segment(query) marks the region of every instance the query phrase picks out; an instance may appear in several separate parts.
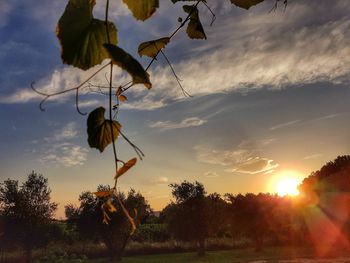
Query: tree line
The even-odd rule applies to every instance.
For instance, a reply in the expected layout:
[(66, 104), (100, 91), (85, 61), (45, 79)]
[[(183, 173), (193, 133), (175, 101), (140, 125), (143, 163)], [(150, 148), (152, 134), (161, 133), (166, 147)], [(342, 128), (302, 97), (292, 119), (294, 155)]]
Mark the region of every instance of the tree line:
[[(51, 201), (48, 180), (41, 175), (34, 172), (30, 173), (26, 181), (20, 185), (17, 180), (8, 179), (0, 184), (0, 250), (3, 251), (21, 248), (25, 253), (25, 262), (32, 262), (32, 251), (37, 248), (44, 247), (50, 242), (59, 240), (65, 243), (72, 244), (78, 241), (82, 246), (82, 254), (88, 253), (83, 246), (89, 242), (104, 245), (112, 262), (120, 260), (129, 241), (142, 242), (163, 242), (169, 240), (193, 243), (196, 247), (198, 255), (205, 255), (207, 239), (212, 238), (231, 238), (232, 247), (237, 247), (242, 241), (259, 251), (268, 245), (313, 245), (321, 240), (315, 240), (307, 217), (309, 209), (320, 209), (340, 230), (340, 236), (331, 241), (338, 246), (345, 245), (344, 238), (349, 242), (350, 232), (350, 204), (346, 198), (349, 190), (350, 156), (339, 156), (305, 179), (300, 186), (301, 196), (297, 198), (279, 196), (267, 193), (226, 194), (208, 193), (200, 182), (190, 182), (186, 181), (176, 184), (170, 184), (173, 200), (156, 216), (142, 194), (132, 189), (126, 193), (120, 193), (119, 198), (98, 196), (90, 191), (83, 192), (79, 197), (79, 205), (66, 204), (65, 208), (66, 220), (62, 222), (52, 219), (58, 205)], [(132, 233), (131, 221), (124, 216), (123, 209), (127, 210), (137, 227), (136, 233)], [(110, 187), (101, 185), (95, 190), (99, 193), (110, 191)], [(338, 206), (329, 204), (333, 202), (335, 197), (342, 204), (340, 210)]]

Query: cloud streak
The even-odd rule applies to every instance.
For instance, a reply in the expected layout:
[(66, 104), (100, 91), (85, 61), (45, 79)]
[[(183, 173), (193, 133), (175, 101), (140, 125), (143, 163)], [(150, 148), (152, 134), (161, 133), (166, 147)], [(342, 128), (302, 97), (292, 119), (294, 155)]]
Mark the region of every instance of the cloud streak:
[(180, 122), (164, 121), (160, 121), (153, 123), (149, 124), (149, 127), (152, 128), (158, 128), (162, 130), (166, 130), (179, 129), (184, 128), (201, 126), (207, 122), (207, 120), (201, 119), (197, 117), (191, 117), (185, 119)]
[[(246, 141), (241, 142), (237, 147), (231, 150), (223, 150), (211, 149), (207, 147), (202, 146), (198, 146), (194, 147), (197, 155), (197, 159), (199, 162), (227, 167), (225, 170), (227, 172), (233, 172), (247, 174), (269, 173), (275, 169), (280, 165), (274, 161), (264, 157), (259, 157), (264, 154), (259, 145), (263, 147), (267, 145), (274, 140), (263, 140), (258, 142)], [(210, 173), (205, 176), (211, 175)], [(212, 174), (212, 175), (216, 175), (216, 173)]]
[[(223, 5), (214, 5), (215, 11), (219, 13), (222, 19), (211, 28), (206, 28), (209, 40), (200, 44), (189, 41), (186, 36), (179, 36), (177, 46), (186, 46), (186, 50), (175, 49), (175, 53), (168, 56), (175, 57), (173, 65), (177, 73), (183, 80), (182, 84), (189, 93), (196, 96), (231, 91), (248, 91), (268, 87), (274, 89), (296, 85), (302, 85), (319, 82), (342, 83), (350, 83), (350, 18), (345, 15), (350, 8), (345, 1), (338, 0), (320, 3), (316, 1), (296, 1), (289, 5), (286, 12), (267, 13), (263, 8), (256, 8), (249, 12), (239, 12), (233, 6)], [(139, 89), (132, 89), (131, 93), (135, 95), (135, 99), (122, 106), (126, 109), (155, 109), (163, 107), (172, 101), (183, 97), (182, 93), (172, 75), (171, 70), (165, 66), (165, 62), (160, 60), (150, 71), (151, 78), (154, 88), (157, 92), (147, 94)], [(57, 70), (39, 82), (38, 89), (45, 91), (61, 90), (73, 87), (93, 71), (82, 72), (68, 67)], [(24, 103), (40, 99), (32, 90), (19, 89), (15, 93), (0, 97), (0, 103)], [(164, 34), (162, 27), (156, 27), (158, 31), (154, 33), (154, 24), (146, 24), (145, 32), (152, 32), (157, 35)], [(125, 75), (118, 73), (115, 77), (116, 83), (123, 83), (129, 79)], [(164, 15), (158, 14), (159, 21), (167, 21), (171, 8)], [(103, 71), (100, 77), (96, 79), (96, 83), (105, 83)], [(121, 15), (129, 14), (124, 5)], [(330, 8), (335, 17), (330, 17)], [(267, 4), (263, 7), (268, 8)]]

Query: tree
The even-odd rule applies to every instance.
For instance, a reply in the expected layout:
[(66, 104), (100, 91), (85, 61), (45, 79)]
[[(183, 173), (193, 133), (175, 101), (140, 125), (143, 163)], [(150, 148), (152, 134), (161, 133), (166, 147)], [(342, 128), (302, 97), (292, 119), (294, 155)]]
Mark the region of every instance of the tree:
[[(69, 224), (74, 226), (82, 239), (99, 240), (105, 244), (110, 253), (111, 261), (117, 261), (121, 260), (122, 254), (131, 235), (133, 227), (130, 220), (121, 213), (115, 213), (115, 209), (117, 211), (127, 209), (129, 215), (133, 215), (133, 221), (137, 226), (150, 212), (150, 208), (145, 199), (141, 194), (132, 189), (126, 195), (119, 193), (118, 199), (114, 195), (103, 197), (98, 197), (92, 193), (87, 191), (82, 193), (79, 198), (80, 204), (79, 208), (69, 205), (65, 207), (66, 216)], [(106, 186), (98, 186), (98, 192), (109, 192), (110, 188)], [(106, 203), (109, 206), (101, 209)], [(101, 218), (108, 219), (103, 222)]]
[(172, 194), (175, 199), (175, 203), (172, 203), (165, 208), (165, 216), (169, 231), (175, 239), (186, 241), (196, 242), (198, 247), (198, 255), (204, 255), (205, 251), (205, 240), (209, 235), (210, 223), (208, 220), (208, 209), (206, 197), (206, 193), (204, 187), (201, 183), (197, 182), (192, 183), (185, 181), (179, 184), (171, 184)]
[(9, 179), (0, 184), (0, 204), (2, 217), (4, 218), (4, 231), (3, 236), (12, 242), (18, 244), (25, 250), (27, 263), (31, 261), (31, 256), (33, 248), (43, 246), (47, 244), (49, 240), (49, 234), (50, 222), (57, 207), (56, 203), (52, 202), (50, 197), (51, 191), (48, 185), (48, 180), (41, 175), (36, 173), (34, 171), (29, 174), (27, 180), (19, 187), (18, 181)]

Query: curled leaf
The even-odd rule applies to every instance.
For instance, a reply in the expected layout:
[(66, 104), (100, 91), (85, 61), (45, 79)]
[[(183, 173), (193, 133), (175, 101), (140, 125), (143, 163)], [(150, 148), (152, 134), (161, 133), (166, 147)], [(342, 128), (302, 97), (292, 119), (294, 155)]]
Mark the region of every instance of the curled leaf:
[(153, 58), (157, 57), (156, 56), (159, 52), (162, 49), (169, 43), (170, 39), (169, 37), (166, 37), (162, 38), (154, 40), (141, 43), (138, 48), (138, 52), (140, 56), (147, 56)]
[(185, 5), (184, 4), (183, 9), (186, 13), (190, 14), (190, 20), (188, 24), (186, 32), (191, 39), (205, 39), (207, 38), (202, 25), (200, 21), (198, 8), (194, 5), (190, 6), (191, 5)]
[(118, 100), (119, 98), (120, 103), (121, 102), (127, 101), (127, 97), (124, 95), (119, 95)]
[[(108, 42), (108, 38), (106, 29), (105, 22), (94, 18), (92, 13), (95, 2), (94, 0), (69, 0), (64, 12), (57, 25), (56, 33), (61, 45), (61, 56), (64, 63), (86, 70), (96, 65), (101, 63), (104, 59), (108, 58), (108, 54), (103, 47), (103, 44)], [(110, 42), (113, 44), (117, 44), (117, 30), (115, 26), (112, 22), (108, 22), (108, 30)]]
[(135, 59), (129, 54), (122, 49), (114, 45), (110, 44), (105, 44), (103, 45), (109, 54), (109, 55), (112, 60), (113, 64), (117, 65), (128, 72), (132, 77), (133, 84), (144, 84), (149, 90), (152, 86), (152, 85), (149, 78), (149, 75), (144, 69), (139, 62)]
[(132, 167), (136, 164), (137, 160), (137, 158), (132, 158), (134, 159), (131, 159), (127, 162), (120, 168), (119, 168), (115, 177), (116, 180), (118, 178), (126, 172)]
[(241, 8), (247, 9), (247, 10), (252, 6), (259, 4), (259, 3), (265, 1), (263, 0), (230, 0), (232, 4), (233, 4)]
[(138, 1), (132, 0), (123, 0), (123, 1), (128, 7), (133, 14), (136, 19), (144, 21), (145, 20), (152, 16), (153, 14), (159, 6), (159, 0), (136, 0)]
[[(116, 121), (106, 120), (104, 116), (105, 110), (102, 106), (93, 111), (89, 114), (87, 122), (88, 142), (90, 147), (99, 149), (100, 152), (102, 152), (108, 144), (112, 143), (113, 139), (115, 140), (118, 138), (121, 128), (120, 123)], [(112, 133), (113, 130), (113, 135)]]

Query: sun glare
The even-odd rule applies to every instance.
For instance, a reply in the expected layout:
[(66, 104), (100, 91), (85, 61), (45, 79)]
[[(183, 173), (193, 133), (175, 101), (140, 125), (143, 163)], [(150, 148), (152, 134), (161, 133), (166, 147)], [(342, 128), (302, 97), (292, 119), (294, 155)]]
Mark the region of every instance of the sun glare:
[(304, 176), (299, 172), (292, 170), (284, 170), (275, 174), (270, 178), (269, 182), (269, 186), (270, 192), (275, 193), (280, 196), (296, 196), (300, 194), (298, 188), (298, 186), (301, 182)]
[(297, 179), (295, 178), (283, 178), (282, 180), (277, 183), (276, 188), (277, 194), (280, 196), (287, 196), (285, 195), (291, 196), (295, 196), (299, 195), (298, 185), (299, 183)]

